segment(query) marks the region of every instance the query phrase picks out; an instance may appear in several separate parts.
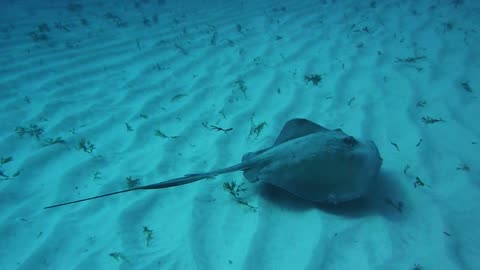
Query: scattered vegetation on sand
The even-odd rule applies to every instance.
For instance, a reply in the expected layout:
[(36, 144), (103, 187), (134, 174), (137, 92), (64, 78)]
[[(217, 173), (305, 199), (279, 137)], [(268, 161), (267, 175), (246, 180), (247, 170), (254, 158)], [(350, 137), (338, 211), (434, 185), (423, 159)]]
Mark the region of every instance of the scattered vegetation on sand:
[(178, 94), (174, 96), (171, 98), (171, 102), (175, 102), (183, 98), (189, 96), (186, 94), (180, 93), (182, 94)]
[(422, 116), (422, 121), (426, 124), (432, 124), (442, 122), (446, 122), (446, 121), (440, 118), (433, 118), (429, 116), (424, 116), (423, 118)]
[(225, 119), (227, 118), (225, 113), (224, 109), (221, 109), (221, 110), (217, 112)]
[(75, 49), (80, 48), (80, 43), (83, 41), (79, 40), (72, 40), (74, 39), (65, 41), (65, 48), (71, 49)]
[(413, 266), (413, 270), (421, 270), (424, 268), (418, 264), (414, 264)]
[[(28, 34), (31, 38), (33, 42), (37, 43), (49, 41), (49, 36), (44, 32), (48, 32), (50, 31), (47, 24), (42, 24), (38, 26), (38, 30), (29, 32)], [(46, 29), (45, 27), (46, 25)]]
[(404, 175), (409, 176), (408, 173), (409, 168), (410, 170), (410, 166), (408, 163), (406, 166), (405, 164), (403, 171)]
[(470, 166), (465, 163), (462, 163), (455, 169), (468, 172), (469, 170), (470, 172)]
[(347, 105), (351, 107), (351, 106), (354, 102), (356, 98), (357, 97), (352, 97), (347, 103)]
[(71, 30), (66, 26), (68, 25), (63, 24), (60, 22), (55, 22), (54, 25), (56, 29), (64, 32), (71, 32)]
[(92, 179), (95, 181), (102, 179), (102, 175), (100, 171), (96, 171), (94, 174)]
[(116, 260), (116, 261), (121, 262), (125, 262), (130, 263), (126, 256), (122, 253), (118, 252), (112, 252), (114, 253), (110, 253), (109, 256), (110, 256)]
[(158, 129), (154, 131), (154, 136), (160, 137), (163, 138), (169, 138), (169, 136), (165, 135), (163, 132)]
[(111, 20), (115, 23), (117, 27), (122, 28), (128, 27), (128, 23), (123, 20), (123, 19), (116, 15), (112, 13), (108, 12), (104, 14), (104, 16), (105, 18)]
[(50, 32), (50, 28), (47, 23), (42, 23), (37, 26), (37, 31), (40, 32)]
[(311, 75), (306, 75), (305, 74), (304, 79), (307, 84), (311, 82), (313, 85), (317, 86), (322, 80), (322, 76), (319, 74), (309, 74)]
[(95, 145), (88, 140), (82, 137), (75, 148), (78, 150), (83, 151), (93, 156), (94, 157), (100, 157), (98, 154), (98, 156), (93, 153), (96, 149)]
[(125, 123), (126, 129), (129, 133), (130, 132), (134, 131), (133, 127), (128, 123)]
[(415, 63), (420, 60), (423, 60), (427, 58), (426, 56), (418, 56), (416, 57), (399, 58), (398, 59), (397, 57), (395, 62), (400, 63)]
[(253, 63), (257, 66), (266, 65), (265, 62), (262, 57), (258, 56), (253, 59)]
[(229, 39), (224, 39), (223, 42), (224, 44), (230, 47), (234, 47), (235, 46), (235, 42), (233, 40)]
[(285, 12), (287, 11), (287, 7), (285, 6), (279, 6), (281, 7), (276, 7), (272, 8), (272, 12)]
[(418, 107), (425, 107), (427, 103), (425, 100), (421, 100), (417, 102), (416, 105)]
[(245, 192), (246, 190), (247, 189), (241, 187), (245, 184), (244, 183), (237, 185), (235, 181), (231, 181), (230, 183), (228, 182), (224, 182), (223, 186), (226, 191), (231, 194), (234, 198), (238, 198), (239, 197), (241, 192)]
[(175, 42), (174, 46), (176, 49), (184, 55), (189, 55), (189, 51), (187, 49), (180, 45), (176, 43)]
[(18, 170), (13, 174), (11, 175), (7, 175), (4, 171), (0, 170), (0, 180), (10, 180), (19, 176), (21, 172), (22, 171)]
[(416, 145), (416, 147), (419, 147), (423, 141), (423, 140), (424, 139), (420, 138)]
[(263, 130), (267, 123), (264, 121), (258, 124), (255, 124), (253, 117), (252, 115), (251, 119), (251, 123), (250, 130), (248, 138), (255, 137), (254, 139), (258, 138), (258, 137)]
[[(414, 179), (416, 180), (414, 183), (414, 188), (426, 186), (426, 185), (423, 180), (421, 180), (418, 176)], [(427, 186), (431, 187), (428, 185), (427, 185)]]
[(408, 67), (412, 67), (413, 68), (418, 72), (422, 72), (424, 69), (424, 68), (420, 66), (419, 67), (417, 62), (418, 62), (427, 58), (426, 56), (419, 56), (415, 57), (399, 58), (398, 59), (397, 57), (395, 62), (398, 63), (408, 64)]
[(403, 212), (404, 205), (402, 201), (395, 202), (390, 198), (385, 198), (385, 203), (392, 206), (393, 207), (398, 211), (401, 213)]
[(146, 246), (150, 246), (151, 243), (153, 239), (153, 230), (149, 229), (148, 226), (143, 226), (143, 231), (145, 238), (146, 242)]
[(233, 130), (233, 128), (224, 128), (217, 126), (213, 125), (210, 125), (210, 129), (212, 130), (219, 131), (223, 131), (224, 133), (228, 133), (228, 132)]
[(11, 175), (8, 174), (2, 169), (3, 165), (13, 161), (13, 157), (9, 156), (5, 157), (1, 157), (0, 160), (0, 180), (9, 180), (14, 178), (20, 175), (21, 170), (18, 170), (14, 173)]
[(464, 90), (470, 93), (474, 92), (473, 91), (470, 85), (469, 86), (469, 82), (462, 82), (461, 85)]
[(230, 181), (232, 182), (224, 182), (223, 187), (225, 191), (232, 195), (236, 202), (242, 205), (244, 205), (254, 212), (256, 212), (257, 208), (251, 205), (245, 200), (241, 198), (241, 193), (245, 192), (248, 189), (241, 187), (245, 184), (243, 183), (239, 185), (234, 181)]
[(390, 143), (395, 147), (397, 151), (400, 151), (398, 144), (397, 144), (393, 142)]
[(88, 20), (84, 18), (82, 18), (81, 17), (80, 22), (83, 26), (89, 26), (90, 24)]
[(244, 31), (243, 30), (243, 26), (239, 24), (236, 24), (236, 28), (237, 32), (243, 35), (245, 35)]
[(135, 179), (131, 176), (129, 176), (127, 177), (126, 178), (127, 187), (130, 189), (137, 187), (140, 183), (140, 179)]
[(442, 23), (443, 33), (445, 33), (454, 29), (454, 26), (452, 22), (448, 21), (449, 22)]
[(452, 3), (451, 4), (456, 8), (457, 8), (462, 5), (464, 4), (464, 0), (454, 0), (450, 2)]
[(245, 85), (245, 81), (242, 79), (237, 79), (234, 83), (237, 87), (238, 90), (243, 94), (245, 99), (247, 99), (247, 86)]
[(13, 161), (13, 157), (9, 156), (7, 157), (1, 157), (0, 160), (0, 165), (2, 165), (10, 162)]
[(159, 63), (155, 63), (152, 68), (153, 70), (162, 71), (168, 70), (171, 68), (167, 65), (162, 65)]
[(214, 31), (211, 36), (210, 41), (210, 45), (212, 46), (216, 46), (217, 42), (217, 37), (218, 33), (215, 31)]
[(152, 23), (151, 24), (151, 19), (147, 17), (144, 16), (143, 19), (143, 21), (142, 21), (144, 25), (144, 26), (151, 27)]
[(66, 9), (71, 12), (73, 13), (82, 11), (83, 9), (83, 5), (82, 5), (78, 3), (70, 2), (71, 3), (67, 4)]
[(168, 136), (158, 129), (154, 131), (154, 136), (156, 136), (162, 138), (166, 138), (175, 139), (179, 137), (180, 136)]
[(56, 137), (55, 139), (51, 138), (46, 138), (42, 144), (42, 146), (50, 146), (56, 144), (64, 144), (66, 143), (65, 140), (62, 139), (62, 137)]
[(23, 135), (28, 135), (31, 137), (35, 137), (36, 139), (40, 139), (40, 135), (43, 134), (44, 131), (45, 130), (36, 124), (31, 124), (27, 127), (24, 127), (20, 126), (15, 128), (16, 133), (21, 137), (25, 136)]

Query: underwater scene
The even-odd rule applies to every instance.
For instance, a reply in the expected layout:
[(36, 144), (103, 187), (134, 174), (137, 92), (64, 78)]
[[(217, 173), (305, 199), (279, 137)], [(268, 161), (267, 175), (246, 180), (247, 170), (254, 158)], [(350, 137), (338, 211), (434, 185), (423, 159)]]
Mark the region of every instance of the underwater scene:
[(267, 0), (177, 0), (61, 1), (14, 0), (0, 3), (0, 270), (80, 270), (91, 269), (152, 270), (156, 269), (241, 270), (471, 270), (480, 269), (480, 55), (480, 0), (388, 0), (384, 1), (334, 0), (277, 1)]

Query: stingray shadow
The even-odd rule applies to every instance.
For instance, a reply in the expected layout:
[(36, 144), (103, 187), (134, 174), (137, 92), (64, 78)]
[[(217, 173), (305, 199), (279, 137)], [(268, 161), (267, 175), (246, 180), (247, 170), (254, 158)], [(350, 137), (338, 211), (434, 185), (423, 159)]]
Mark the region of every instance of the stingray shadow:
[(361, 198), (354, 200), (337, 204), (325, 203), (318, 203), (305, 200), (290, 193), (280, 188), (267, 184), (257, 186), (259, 195), (265, 200), (275, 205), (294, 211), (307, 211), (314, 208), (336, 215), (356, 218), (371, 215), (385, 215), (390, 216), (392, 211), (398, 211), (386, 202), (386, 198), (401, 198), (403, 193), (399, 183), (399, 179), (393, 176), (393, 174), (382, 170), (379, 175), (376, 182), (367, 195)]

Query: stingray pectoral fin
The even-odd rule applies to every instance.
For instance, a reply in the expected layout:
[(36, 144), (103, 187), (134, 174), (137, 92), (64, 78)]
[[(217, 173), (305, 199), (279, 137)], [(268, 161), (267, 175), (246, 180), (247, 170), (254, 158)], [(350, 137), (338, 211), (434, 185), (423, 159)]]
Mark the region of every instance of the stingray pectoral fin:
[(187, 175), (183, 177), (177, 178), (162, 182), (154, 184), (137, 187), (130, 189), (123, 190), (109, 193), (92, 197), (82, 199), (64, 203), (48, 206), (43, 208), (46, 209), (53, 208), (62, 206), (81, 202), (100, 198), (128, 192), (136, 190), (145, 189), (159, 189), (173, 187), (187, 184), (207, 178), (214, 177), (210, 174), (190, 174), (192, 175)]

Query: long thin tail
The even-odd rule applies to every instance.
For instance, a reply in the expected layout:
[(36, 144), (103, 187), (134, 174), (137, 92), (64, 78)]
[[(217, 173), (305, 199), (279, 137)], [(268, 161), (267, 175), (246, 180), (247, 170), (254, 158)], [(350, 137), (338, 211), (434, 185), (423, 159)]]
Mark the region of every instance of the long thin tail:
[(74, 201), (66, 202), (67, 203), (62, 203), (45, 207), (43, 208), (46, 209), (53, 208), (62, 206), (81, 202), (95, 199), (103, 197), (105, 197), (113, 195), (127, 192), (139, 189), (140, 188), (133, 188), (135, 189), (130, 189), (114, 192), (96, 196), (82, 199)]
[(212, 178), (216, 176), (216, 174), (208, 173), (202, 173), (200, 174), (190, 174), (183, 177), (177, 178), (162, 182), (154, 184), (142, 186), (124, 190), (109, 193), (92, 197), (82, 199), (53, 205), (44, 207), (44, 209), (54, 208), (66, 205), (73, 204), (81, 202), (95, 199), (128, 192), (136, 190), (145, 189), (159, 189), (166, 188), (183, 185), (201, 180), (207, 178)]

